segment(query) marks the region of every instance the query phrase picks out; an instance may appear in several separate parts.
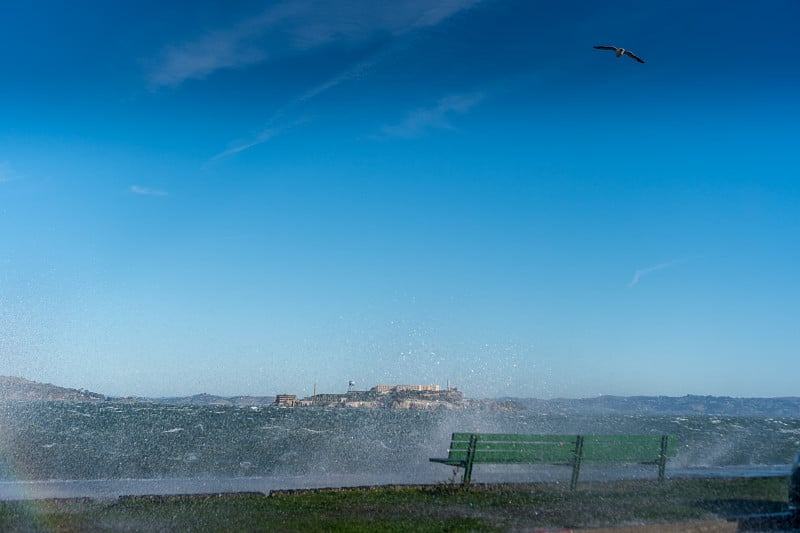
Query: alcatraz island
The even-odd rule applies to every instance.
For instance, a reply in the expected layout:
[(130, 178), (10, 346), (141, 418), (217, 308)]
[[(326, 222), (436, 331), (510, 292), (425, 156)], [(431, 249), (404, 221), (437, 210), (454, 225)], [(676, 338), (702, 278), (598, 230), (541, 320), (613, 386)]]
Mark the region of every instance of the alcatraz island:
[(354, 390), (355, 382), (350, 381), (347, 392), (341, 394), (317, 393), (315, 385), (313, 395), (301, 398), (293, 394), (279, 394), (275, 396), (246, 396), (224, 397), (204, 393), (183, 397), (152, 398), (135, 396), (125, 397), (113, 397), (81, 389), (74, 389), (39, 383), (18, 377), (0, 376), (0, 401), (49, 401), (150, 403), (231, 406), (269, 406), (285, 408), (321, 407), (383, 409), (446, 410), (473, 408), (493, 408), (496, 402), (489, 400), (466, 400), (461, 391), (449, 384), (444, 389), (437, 385), (377, 385), (368, 390)]
[(351, 381), (347, 392), (342, 394), (317, 394), (315, 389), (314, 395), (299, 399), (296, 395), (286, 394), (277, 394), (274, 405), (280, 407), (332, 407), (365, 408), (413, 409), (452, 409), (465, 407), (465, 401), (462, 393), (456, 388), (452, 388), (449, 383), (446, 389), (442, 389), (439, 385), (377, 385), (366, 391), (353, 390), (354, 382)]

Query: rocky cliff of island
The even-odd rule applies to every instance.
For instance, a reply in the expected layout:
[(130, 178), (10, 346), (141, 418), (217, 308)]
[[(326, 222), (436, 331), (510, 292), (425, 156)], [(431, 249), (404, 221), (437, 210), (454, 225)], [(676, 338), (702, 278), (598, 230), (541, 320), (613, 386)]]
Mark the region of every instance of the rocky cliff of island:
[(103, 395), (85, 390), (60, 387), (51, 384), (39, 383), (18, 377), (0, 376), (0, 400), (21, 401), (73, 401), (90, 402), (103, 401), (107, 398)]

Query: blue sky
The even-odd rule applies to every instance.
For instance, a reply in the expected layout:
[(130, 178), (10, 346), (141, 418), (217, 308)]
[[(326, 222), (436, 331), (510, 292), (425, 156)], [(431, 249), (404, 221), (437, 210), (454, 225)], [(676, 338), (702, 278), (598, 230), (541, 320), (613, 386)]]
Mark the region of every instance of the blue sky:
[[(800, 4), (792, 0), (690, 2), (468, 0), (201, 2), (6, 2), (0, 30), (0, 373), (115, 395), (252, 394), (342, 392), (350, 379), (365, 388), (380, 383), (446, 383), (447, 378), (469, 396), (591, 397), (601, 394), (775, 396), (800, 395), (795, 374), (800, 310), (800, 36)], [(631, 48), (646, 64), (591, 48), (600, 43)]]

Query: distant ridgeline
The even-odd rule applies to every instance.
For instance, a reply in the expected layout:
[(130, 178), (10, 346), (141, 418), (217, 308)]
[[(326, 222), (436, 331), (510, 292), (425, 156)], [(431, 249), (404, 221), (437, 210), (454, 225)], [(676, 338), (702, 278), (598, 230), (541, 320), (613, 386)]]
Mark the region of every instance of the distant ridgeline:
[(608, 414), (653, 415), (706, 415), (729, 416), (755, 416), (800, 418), (800, 397), (752, 398), (739, 398), (723, 396), (709, 396), (688, 395), (680, 397), (658, 396), (600, 396), (595, 398), (575, 399), (508, 399), (524, 405), (527, 409), (537, 412), (551, 414), (601, 415)]
[(603, 396), (581, 399), (551, 399), (547, 400), (528, 398), (468, 399), (456, 388), (441, 389), (438, 385), (378, 385), (367, 391), (349, 391), (343, 394), (317, 394), (299, 399), (294, 395), (224, 397), (206, 394), (169, 398), (150, 398), (138, 397), (116, 398), (84, 390), (39, 383), (18, 377), (0, 376), (0, 401), (53, 401), (96, 402), (103, 401), (136, 403), (141, 402), (188, 405), (308, 407), (376, 408), (387, 409), (471, 409), (501, 411), (525, 410), (545, 414), (602, 416), (618, 414), (643, 415), (702, 415), (800, 418), (800, 397), (758, 398), (742, 398), (690, 395), (679, 397), (655, 396)]
[(17, 377), (0, 376), (0, 400), (33, 401), (70, 401), (93, 402), (106, 400), (106, 397), (100, 394), (84, 390), (65, 388), (49, 384), (44, 384)]

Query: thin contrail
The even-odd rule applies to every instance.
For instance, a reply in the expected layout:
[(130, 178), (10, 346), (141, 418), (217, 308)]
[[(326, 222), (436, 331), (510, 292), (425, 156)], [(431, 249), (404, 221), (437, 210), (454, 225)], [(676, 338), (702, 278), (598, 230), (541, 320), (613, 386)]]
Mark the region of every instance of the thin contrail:
[[(265, 143), (274, 137), (283, 133), (290, 129), (310, 121), (305, 117), (287, 123), (279, 126), (268, 127), (262, 130), (258, 135), (251, 139), (237, 143), (224, 151), (217, 154), (208, 160), (204, 166), (206, 166), (226, 157), (236, 154), (258, 145)], [(276, 116), (270, 121), (273, 123), (277, 122)]]
[(149, 188), (136, 185), (132, 185), (129, 189), (130, 192), (138, 195), (151, 196), (167, 196), (170, 194), (167, 192), (162, 190), (154, 189)]
[(636, 270), (634, 274), (633, 279), (629, 282), (628, 287), (632, 287), (636, 285), (644, 275), (648, 274), (655, 271), (665, 269), (676, 265), (685, 262), (685, 260), (674, 260), (667, 262), (663, 263), (650, 267), (644, 269)]

